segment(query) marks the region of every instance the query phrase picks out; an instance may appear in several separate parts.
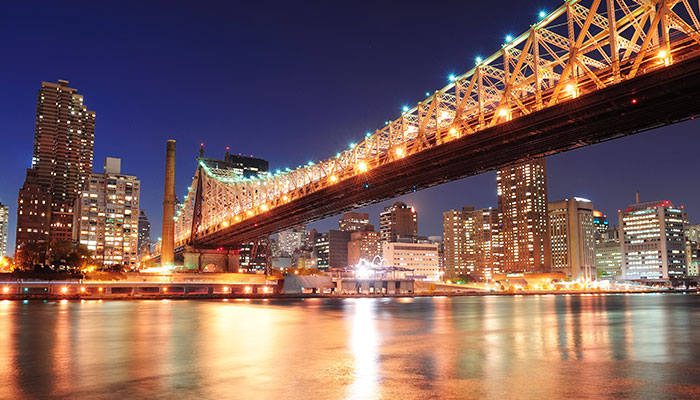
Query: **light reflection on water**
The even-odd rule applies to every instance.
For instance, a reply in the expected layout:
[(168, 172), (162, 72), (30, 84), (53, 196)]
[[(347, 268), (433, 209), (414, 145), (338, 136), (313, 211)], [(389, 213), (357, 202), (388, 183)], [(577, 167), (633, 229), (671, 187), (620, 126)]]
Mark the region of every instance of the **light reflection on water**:
[(492, 399), (515, 398), (700, 398), (700, 295), (620, 295), (616, 296), (575, 296), (424, 298), (262, 301), (9, 302), (0, 300), (0, 399), (23, 398), (242, 398), (360, 398), (471, 398)]

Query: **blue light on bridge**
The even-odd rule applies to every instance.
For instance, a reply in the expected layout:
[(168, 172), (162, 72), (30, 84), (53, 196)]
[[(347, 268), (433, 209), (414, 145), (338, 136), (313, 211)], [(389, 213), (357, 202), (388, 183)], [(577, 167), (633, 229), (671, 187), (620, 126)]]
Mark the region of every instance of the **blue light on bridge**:
[(430, 97), (430, 93), (428, 92), (425, 93), (426, 97)]
[(505, 38), (506, 43), (510, 43), (513, 39), (512, 35), (508, 34), (510, 35), (506, 35)]
[(404, 113), (409, 111), (409, 107), (407, 106), (403, 106), (402, 109)]
[(354, 142), (352, 143), (350, 143), (350, 148), (353, 149), (356, 145)]
[(450, 74), (452, 75), (449, 75), (449, 80), (452, 82), (456, 80), (456, 76), (454, 74)]
[(475, 59), (476, 63), (478, 64), (482, 62), (482, 57), (478, 56)]
[(539, 11), (539, 15), (538, 13), (540, 19), (541, 19), (545, 18), (547, 14), (546, 13), (544, 10)]

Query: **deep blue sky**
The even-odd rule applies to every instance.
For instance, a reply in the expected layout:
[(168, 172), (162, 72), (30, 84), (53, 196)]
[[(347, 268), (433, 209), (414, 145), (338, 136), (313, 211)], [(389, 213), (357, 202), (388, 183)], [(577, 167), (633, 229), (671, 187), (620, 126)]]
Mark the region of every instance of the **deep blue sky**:
[[(384, 2), (375, 0), (346, 2), (147, 2), (7, 2), (0, 13), (0, 34), (2, 94), (0, 98), (0, 131), (2, 135), (0, 202), (11, 206), (10, 249), (14, 242), (17, 194), (31, 161), (36, 94), (42, 80), (66, 79), (85, 96), (85, 104), (97, 113), (94, 165), (100, 173), (104, 156), (122, 157), (122, 172), (139, 176), (142, 183), (141, 204), (153, 223), (153, 237), (159, 237), (165, 140), (172, 138), (178, 141), (177, 190), (181, 197), (191, 180), (200, 141), (205, 143), (208, 156), (222, 155), (225, 149), (268, 159), (272, 169), (327, 158), (400, 113), (401, 106), (422, 100), (424, 93), (443, 87), (449, 74), (469, 70), (476, 56), (496, 52), (506, 34), (519, 34), (537, 19), (539, 9), (556, 9), (560, 1), (428, 2)], [(700, 214), (700, 187), (697, 183), (699, 122), (694, 121), (548, 158), (548, 179), (550, 200), (573, 196), (587, 197), (616, 221), (616, 210), (634, 201), (634, 191), (639, 189), (643, 200), (667, 199), (686, 206), (692, 221)], [(420, 234), (441, 234), (441, 212), (468, 204), (479, 207), (496, 206), (495, 176), (492, 172), (403, 197), (418, 209)], [(322, 230), (337, 227), (336, 218), (310, 225)], [(376, 225), (383, 203), (368, 208)]]

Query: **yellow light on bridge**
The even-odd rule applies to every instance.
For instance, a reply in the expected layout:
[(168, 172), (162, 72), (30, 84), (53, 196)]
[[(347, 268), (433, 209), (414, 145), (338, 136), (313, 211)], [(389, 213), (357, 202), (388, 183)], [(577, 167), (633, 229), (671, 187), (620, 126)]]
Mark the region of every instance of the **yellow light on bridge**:
[(395, 151), (396, 155), (399, 157), (403, 157), (404, 155), (404, 150), (401, 148), (397, 148)]
[(229, 222), (227, 221), (223, 221), (222, 223), (222, 227), (226, 228), (227, 227), (229, 226)]
[(287, 200), (288, 202), (289, 198), (287, 195), (283, 195), (282, 200), (286, 202)]
[(568, 84), (565, 86), (565, 90), (572, 98), (576, 98), (577, 96), (577, 92), (576, 88), (574, 84)]
[(458, 133), (457, 129), (453, 127), (453, 128), (450, 129), (449, 132), (453, 137), (457, 137), (459, 136)]
[(235, 219), (236, 222), (239, 222), (241, 218), (239, 217), (241, 216), (236, 215), (234, 219)]
[(268, 206), (265, 204), (261, 205), (260, 207), (262, 211), (266, 211), (268, 210)]
[(666, 50), (660, 50), (658, 54), (658, 56), (663, 62), (665, 66), (666, 66), (670, 65), (671, 61), (671, 58)]
[(338, 181), (338, 179), (335, 175), (331, 175), (329, 179), (330, 179), (330, 181), (334, 183)]
[(248, 210), (247, 213), (248, 216), (252, 216), (253, 215), (253, 211), (252, 210)]
[(362, 161), (358, 163), (358, 168), (360, 172), (365, 172), (369, 169), (368, 168), (367, 164), (363, 161)]

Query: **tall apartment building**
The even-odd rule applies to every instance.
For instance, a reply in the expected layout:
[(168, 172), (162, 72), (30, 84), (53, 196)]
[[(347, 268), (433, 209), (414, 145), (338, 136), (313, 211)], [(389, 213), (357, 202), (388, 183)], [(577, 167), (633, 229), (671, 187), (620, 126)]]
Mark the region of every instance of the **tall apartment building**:
[(135, 176), (122, 174), (120, 159), (107, 157), (104, 164), (104, 170), (102, 174), (94, 173), (89, 176), (81, 196), (77, 199), (76, 204), (74, 239), (78, 241), (92, 251), (97, 262), (107, 267), (119, 265), (129, 268), (138, 266), (138, 241), (140, 182)]
[(623, 278), (627, 280), (665, 280), (676, 277), (680, 277), (686, 274), (684, 223), (685, 218), (681, 209), (674, 207), (670, 201), (657, 201), (659, 202), (636, 203), (619, 212)]
[(464, 218), (464, 211), (465, 207), (461, 210), (450, 210), (443, 213), (443, 252), (445, 275), (446, 279), (454, 279), (467, 273), (467, 269), (463, 262), (466, 243), (466, 238)]
[(339, 230), (342, 231), (348, 232), (365, 231), (369, 223), (369, 214), (360, 212), (348, 212), (343, 214), (342, 218), (339, 221)]
[(367, 225), (367, 230), (351, 232), (350, 235), (350, 240), (348, 243), (348, 265), (351, 266), (355, 265), (362, 259), (369, 261), (373, 261), (377, 256), (381, 256), (381, 242), (379, 238), (379, 233), (375, 231), (371, 225)]
[(8, 227), (9, 225), (9, 206), (0, 203), (0, 257), (7, 256)]
[(38, 93), (32, 166), (27, 171), (25, 182), (18, 194), (18, 215), (16, 249), (20, 252), (23, 244), (31, 241), (44, 242), (57, 240), (68, 241), (72, 238), (74, 204), (92, 170), (95, 121), (95, 113), (88, 110), (83, 101), (83, 96), (78, 94), (76, 89), (70, 88), (67, 81), (59, 80), (58, 83), (43, 82)]
[(437, 281), (440, 279), (438, 254), (438, 245), (427, 243), (408, 243), (382, 242), (382, 249), (384, 258), (388, 264), (394, 267), (413, 270), (409, 275), (416, 279), (430, 281)]
[(502, 266), (504, 272), (549, 272), (551, 265), (551, 258), (547, 201), (546, 167), (545, 158), (502, 168), (497, 171), (497, 185), (499, 220), (501, 228), (500, 233), (503, 253)]
[(380, 214), (380, 236), (382, 242), (396, 242), (399, 237), (416, 237), (418, 234), (418, 229), (417, 214), (414, 208), (402, 202), (396, 202), (391, 206), (386, 208)]
[(478, 209), (472, 212), (473, 225), (472, 232), (470, 236), (475, 250), (474, 259), (474, 263), (475, 267), (473, 276), (476, 280), (485, 281), (490, 281), (495, 274), (501, 273), (502, 269), (502, 247), (499, 229), (499, 214), (497, 210), (492, 208), (486, 208), (482, 209)]
[(488, 208), (475, 210), (473, 206), (464, 206), (461, 211), (451, 209), (443, 214), (443, 228), (444, 240), (443, 245), (445, 274), (448, 279), (453, 279), (459, 276), (467, 275), (476, 280), (487, 281), (491, 279), (494, 273), (500, 272), (500, 248), (498, 211)]
[(550, 227), (551, 251), (552, 262), (551, 267), (552, 272), (563, 272), (573, 280), (582, 280), (591, 281), (596, 279), (595, 258), (595, 242), (596, 228), (594, 224), (593, 204), (590, 200), (576, 197), (548, 203)]

